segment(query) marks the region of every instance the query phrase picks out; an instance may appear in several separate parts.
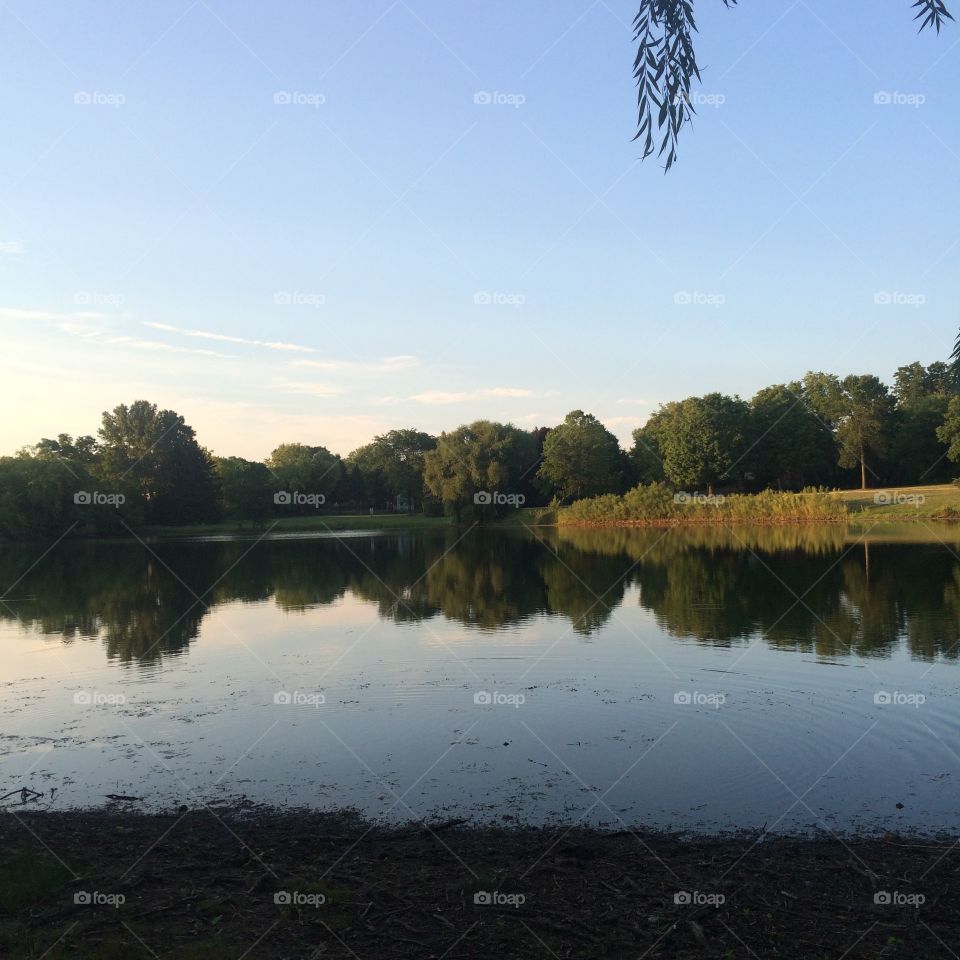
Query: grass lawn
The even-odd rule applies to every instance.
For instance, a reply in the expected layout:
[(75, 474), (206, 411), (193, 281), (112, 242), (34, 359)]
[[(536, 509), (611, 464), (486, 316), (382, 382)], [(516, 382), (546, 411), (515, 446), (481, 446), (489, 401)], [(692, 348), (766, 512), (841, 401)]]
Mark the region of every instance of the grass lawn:
[(960, 519), (960, 488), (952, 484), (907, 487), (886, 487), (867, 490), (849, 490), (839, 491), (839, 495), (846, 505), (851, 515), (868, 514), (871, 519), (887, 518), (901, 520), (913, 518), (932, 519)]

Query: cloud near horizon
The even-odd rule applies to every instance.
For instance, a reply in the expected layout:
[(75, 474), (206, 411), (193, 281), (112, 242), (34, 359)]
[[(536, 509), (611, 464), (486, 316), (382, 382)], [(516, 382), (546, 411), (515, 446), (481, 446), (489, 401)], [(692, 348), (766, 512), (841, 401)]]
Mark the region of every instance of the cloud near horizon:
[(291, 366), (302, 368), (316, 369), (331, 372), (354, 372), (368, 374), (386, 373), (402, 371), (417, 366), (419, 362), (416, 356), (409, 355), (400, 355), (380, 358), (378, 361), (368, 362), (341, 360), (291, 360)]
[(292, 352), (307, 352), (312, 353), (319, 352), (314, 348), (306, 345), (276, 341), (266, 341), (201, 330), (192, 330), (165, 323), (147, 321), (143, 321), (143, 325), (151, 329), (172, 333), (183, 336), (232, 343), (240, 345), (260, 347), (270, 350)]
[(460, 403), (485, 397), (512, 398), (526, 398), (534, 396), (534, 392), (528, 389), (504, 387), (500, 388), (488, 388), (465, 392), (427, 391), (410, 396), (408, 400), (427, 405), (439, 405)]
[(114, 334), (86, 325), (70, 321), (57, 323), (57, 329), (85, 341), (107, 346), (119, 346), (142, 350), (171, 353), (198, 355), (222, 359), (236, 359), (232, 356), (208, 349), (181, 347), (156, 340), (149, 340), (122, 334)]

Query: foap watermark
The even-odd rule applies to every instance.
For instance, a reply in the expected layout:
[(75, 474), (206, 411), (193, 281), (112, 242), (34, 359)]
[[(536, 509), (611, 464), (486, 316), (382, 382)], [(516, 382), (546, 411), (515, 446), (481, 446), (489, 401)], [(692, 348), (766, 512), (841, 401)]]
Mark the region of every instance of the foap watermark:
[(276, 291), (273, 295), (273, 301), (274, 305), (283, 306), (308, 306), (316, 308), (323, 306), (326, 302), (326, 295), (319, 293), (314, 293), (295, 291)]
[(875, 891), (873, 899), (874, 904), (880, 906), (911, 907), (917, 909), (926, 902), (926, 898), (924, 894), (920, 893), (906, 893), (898, 891)]
[(526, 896), (523, 894), (510, 894), (499, 891), (476, 891), (474, 895), (473, 901), (475, 905), (484, 906), (509, 906), (517, 908), (526, 903)]
[(319, 692), (287, 691), (281, 690), (274, 694), (273, 701), (275, 705), (310, 706), (317, 708), (326, 702), (324, 694)]
[(121, 706), (126, 704), (126, 696), (122, 693), (109, 693), (96, 690), (80, 690), (73, 693), (73, 704), (80, 706)]
[(679, 891), (675, 893), (673, 899), (675, 905), (682, 906), (711, 906), (718, 908), (726, 902), (726, 898), (724, 894), (716, 893), (708, 893), (695, 890), (693, 891)]
[(911, 706), (917, 709), (922, 705), (926, 703), (926, 696), (922, 693), (910, 693), (899, 691), (887, 691), (881, 690), (874, 693), (873, 701), (875, 705)]
[(873, 99), (874, 105), (887, 106), (905, 106), (918, 108), (928, 101), (926, 95), (919, 93), (909, 93), (898, 91), (878, 91), (874, 93)]
[(110, 493), (98, 491), (76, 491), (73, 496), (73, 502), (77, 505), (92, 506), (111, 506), (117, 508), (125, 503), (126, 499), (125, 495), (121, 493)]
[(718, 507), (722, 505), (725, 500), (725, 496), (721, 495), (703, 494), (695, 492), (691, 493), (684, 491), (680, 491), (674, 495), (674, 503), (681, 506), (692, 505), (707, 505)]
[(108, 293), (97, 291), (76, 291), (73, 296), (73, 301), (75, 305), (82, 306), (99, 306), (118, 307), (123, 305), (126, 301), (125, 295), (118, 293)]
[(508, 106), (517, 109), (526, 103), (527, 97), (521, 93), (513, 93), (497, 91), (476, 91), (473, 96), (473, 101), (475, 105), (486, 106)]
[(726, 303), (726, 295), (719, 293), (713, 293), (697, 291), (678, 291), (674, 293), (673, 300), (674, 304), (680, 306), (709, 306), (714, 308), (718, 308)]
[(273, 95), (273, 104), (281, 106), (307, 106), (316, 109), (325, 104), (326, 100), (325, 94), (317, 92), (289, 91), (284, 90), (280, 91), (275, 91)]
[(124, 904), (126, 899), (124, 895), (118, 893), (114, 894), (97, 891), (75, 891), (73, 901), (75, 905), (102, 906), (111, 906), (117, 909)]
[(702, 91), (693, 91), (686, 94), (681, 92), (676, 95), (673, 102), (675, 106), (685, 103), (694, 107), (701, 106), (706, 106), (718, 108), (726, 102), (726, 95), (719, 93), (706, 93)]
[(920, 293), (907, 293), (896, 291), (879, 291), (874, 294), (874, 304), (880, 306), (908, 306), (918, 309), (925, 304), (927, 299), (925, 295)]
[(510, 694), (497, 691), (479, 691), (474, 694), (473, 700), (475, 705), (484, 706), (512, 706), (517, 709), (526, 702), (526, 698), (524, 694)]
[(0, 254), (15, 255), (21, 254), (23, 251), (23, 245), (21, 241), (0, 241)]
[(326, 495), (317, 493), (305, 493), (298, 491), (276, 491), (273, 496), (273, 501), (275, 505), (282, 506), (309, 506), (319, 509), (326, 501)]
[(279, 891), (274, 894), (274, 904), (284, 906), (311, 906), (315, 908), (324, 905), (327, 901), (325, 895), (321, 893), (307, 893), (299, 891)]
[(909, 494), (898, 491), (877, 491), (874, 495), (874, 501), (875, 505), (910, 505), (919, 506), (924, 504), (926, 499), (925, 495), (919, 494)]
[(526, 299), (525, 295), (518, 293), (508, 293), (496, 291), (479, 291), (474, 294), (473, 299), (474, 304), (484, 306), (488, 305), (520, 307), (526, 303)]
[(75, 105), (87, 106), (106, 106), (118, 108), (127, 102), (124, 94), (99, 91), (76, 91), (73, 96), (73, 101)]
[(674, 694), (673, 701), (675, 705), (687, 705), (712, 707), (716, 710), (726, 703), (726, 698), (725, 694), (719, 692), (705, 693), (697, 691), (678, 691)]
[(504, 506), (521, 507), (525, 502), (525, 495), (521, 494), (509, 494), (498, 491), (479, 491), (474, 494), (474, 504), (480, 506)]

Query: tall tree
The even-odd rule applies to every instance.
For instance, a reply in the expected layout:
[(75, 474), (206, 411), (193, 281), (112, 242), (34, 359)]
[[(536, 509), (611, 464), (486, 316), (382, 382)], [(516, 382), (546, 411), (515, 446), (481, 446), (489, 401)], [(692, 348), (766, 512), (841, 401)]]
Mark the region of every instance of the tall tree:
[(888, 389), (878, 378), (872, 375), (850, 375), (843, 379), (842, 413), (836, 431), (840, 465), (844, 467), (860, 467), (861, 489), (867, 489), (868, 457), (879, 458), (887, 451), (893, 405)]
[(398, 429), (377, 437), (370, 443), (350, 454), (347, 460), (369, 474), (379, 474), (392, 495), (403, 494), (407, 499), (411, 512), (422, 497), (423, 491), (424, 458), (426, 453), (436, 447), (437, 439), (431, 435), (414, 429)]
[(894, 481), (901, 483), (926, 483), (950, 480), (950, 469), (946, 454), (946, 445), (939, 440), (937, 431), (944, 421), (950, 398), (955, 393), (953, 372), (947, 363), (935, 362), (925, 368), (921, 363), (915, 362), (901, 367), (895, 372), (893, 392), (896, 399), (896, 409), (893, 416), (889, 452), (889, 461)]
[(617, 439), (592, 415), (575, 409), (567, 415), (563, 423), (553, 429), (545, 439), (538, 476), (563, 503), (600, 494), (621, 492), (624, 483), (625, 461)]
[(634, 442), (629, 454), (632, 465), (631, 474), (632, 482), (646, 484), (663, 481), (665, 477), (663, 455), (657, 439), (658, 413), (654, 413), (643, 426), (634, 430), (632, 436)]
[(714, 393), (667, 404), (653, 416), (651, 429), (663, 461), (665, 477), (673, 486), (693, 488), (705, 486), (710, 495), (721, 480), (731, 479), (744, 451), (749, 412), (747, 405), (739, 398)]
[(750, 402), (750, 438), (744, 461), (761, 485), (795, 489), (829, 481), (835, 471), (836, 454), (831, 429), (812, 411), (799, 383), (789, 385), (775, 385), (760, 390)]
[(938, 439), (947, 446), (947, 457), (953, 462), (960, 462), (960, 396), (955, 396), (949, 402), (944, 422), (937, 432)]
[[(311, 446), (298, 443), (283, 443), (272, 451), (265, 464), (273, 475), (277, 488), (274, 493), (296, 493), (309, 496), (319, 496), (329, 498), (339, 483), (343, 467), (341, 459), (322, 446)], [(315, 512), (317, 506), (309, 505), (299, 506), (295, 503), (283, 508), (285, 513), (306, 513)]]
[(147, 522), (158, 523), (203, 521), (215, 518), (217, 510), (212, 456), (197, 443), (194, 431), (178, 413), (139, 399), (129, 406), (122, 404), (104, 414), (99, 432), (102, 458), (102, 476), (115, 492), (130, 492), (143, 503)]
[(837, 375), (820, 372), (808, 372), (802, 380), (803, 396), (807, 406), (830, 431), (834, 431), (844, 414), (846, 404), (843, 385)]
[(235, 457), (215, 457), (215, 468), (218, 481), (222, 516), (228, 519), (257, 526), (262, 525), (273, 512), (273, 483), (268, 469), (264, 464)]
[(517, 505), (518, 490), (522, 477), (536, 460), (535, 440), (532, 435), (511, 425), (481, 420), (440, 435), (437, 447), (425, 455), (425, 484), (429, 492), (444, 504), (446, 510), (460, 520), (466, 516), (495, 517), (502, 515), (510, 506)]

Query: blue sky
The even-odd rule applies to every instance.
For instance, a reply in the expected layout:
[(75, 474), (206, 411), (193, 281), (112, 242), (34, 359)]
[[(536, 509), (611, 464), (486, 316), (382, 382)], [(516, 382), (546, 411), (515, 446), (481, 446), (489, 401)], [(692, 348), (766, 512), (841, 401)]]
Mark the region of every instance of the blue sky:
[(816, 369), (890, 376), (900, 363), (945, 359), (958, 326), (960, 114), (960, 28), (917, 36), (909, 2), (745, 2), (731, 12), (718, 0), (697, 0), (704, 101), (668, 177), (631, 142), (636, 117), (629, 1), (554, 0), (550, 3), (359, 0), (352, 2), (5, 2), (0, 7), (0, 111), (0, 319), (4, 332), (2, 451), (62, 432), (95, 432), (103, 409), (143, 397), (180, 411), (214, 452), (261, 458), (283, 440), (323, 444), (343, 454), (390, 427), (415, 426), (435, 432), (484, 416), (529, 427), (554, 424), (574, 407), (592, 411), (624, 439), (663, 401), (715, 390), (743, 395)]

